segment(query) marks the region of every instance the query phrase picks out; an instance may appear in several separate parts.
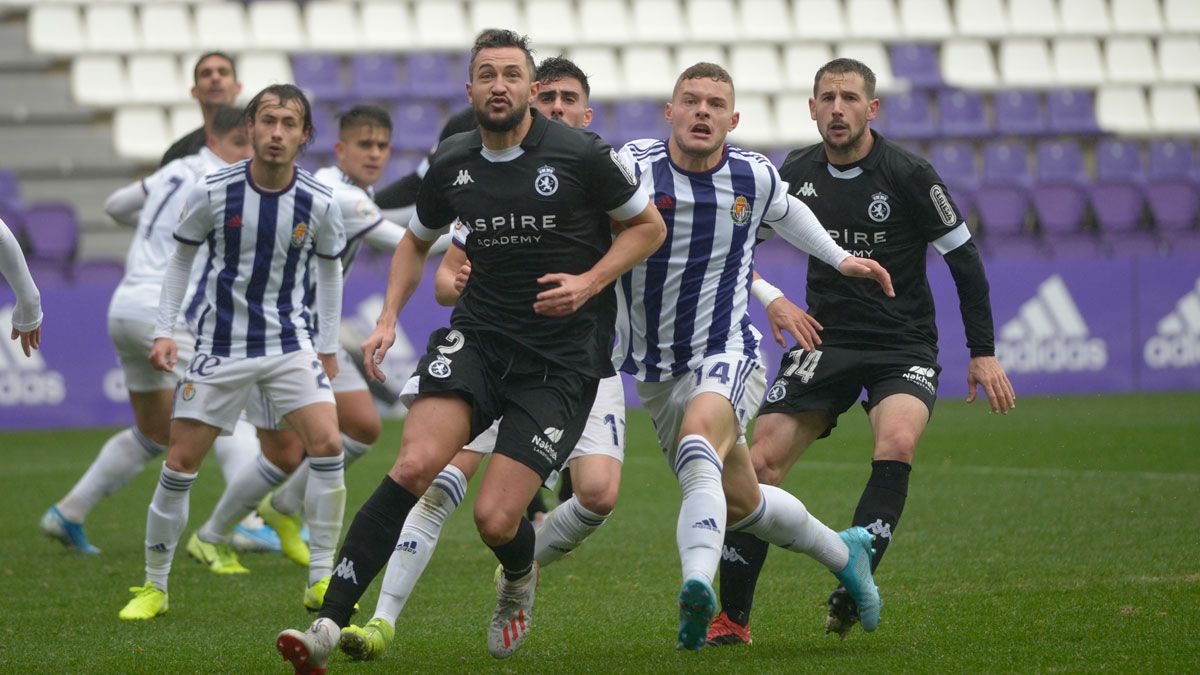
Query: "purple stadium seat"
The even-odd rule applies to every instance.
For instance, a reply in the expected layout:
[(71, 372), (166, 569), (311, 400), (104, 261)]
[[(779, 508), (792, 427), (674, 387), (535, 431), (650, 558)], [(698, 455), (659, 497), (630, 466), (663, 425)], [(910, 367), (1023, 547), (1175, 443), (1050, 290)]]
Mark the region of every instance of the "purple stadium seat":
[(939, 97), (939, 108), (942, 134), (946, 136), (986, 137), (991, 135), (991, 126), (987, 117), (982, 96), (976, 92), (956, 91), (943, 91)]
[(18, 179), (15, 173), (11, 170), (0, 168), (0, 204), (6, 204), (13, 207), (19, 207), (21, 203), (20, 196), (20, 188)]
[(63, 203), (43, 203), (31, 206), (25, 211), (26, 224), (25, 231), (30, 250), (30, 258), (60, 264), (66, 264), (73, 259), (78, 243), (79, 225), (72, 207)]
[(1027, 187), (1031, 181), (1029, 170), (1029, 159), (1026, 147), (1023, 143), (1014, 141), (996, 141), (986, 145), (984, 149), (984, 184)]
[(1044, 141), (1038, 144), (1036, 151), (1038, 167), (1038, 182), (1045, 183), (1084, 185), (1087, 181), (1087, 176), (1084, 164), (1082, 151), (1078, 143), (1071, 140)]
[(1130, 258), (1151, 257), (1160, 255), (1164, 252), (1164, 248), (1158, 238), (1153, 233), (1142, 231), (1109, 233), (1102, 238), (1112, 257), (1121, 258)]
[(36, 285), (42, 290), (49, 286), (66, 285), (70, 283), (71, 275), (71, 264), (67, 262), (54, 260), (45, 260), (29, 257), (27, 263), (31, 275)]
[(1138, 142), (1106, 139), (1096, 145), (1096, 179), (1088, 189), (1092, 210), (1102, 231), (1112, 233), (1133, 233), (1141, 219), (1144, 208), (1144, 170), (1142, 165), (1141, 146)]
[(76, 285), (90, 285), (115, 287), (124, 275), (124, 268), (122, 263), (110, 260), (93, 260), (77, 264), (73, 271), (73, 279)]
[(926, 92), (918, 91), (889, 96), (884, 104), (888, 109), (887, 129), (893, 138), (926, 139), (936, 136), (937, 130), (933, 113), (933, 107), (929, 96)]
[(615, 102), (611, 143), (618, 145), (635, 139), (646, 138), (667, 138), (667, 127), (663, 114), (663, 106), (659, 101), (637, 100)]
[(995, 93), (993, 97), (993, 110), (995, 118), (995, 130), (1001, 134), (1024, 135), (1035, 135), (1047, 133), (1047, 125), (1041, 97), (1038, 93), (1030, 91), (1009, 90)]
[(1189, 178), (1194, 168), (1192, 147), (1189, 141), (1176, 139), (1150, 141), (1149, 146), (1149, 179), (1154, 180), (1176, 180)]
[(0, 200), (0, 221), (4, 222), (8, 228), (19, 241), (24, 238), (25, 224), (25, 216), (24, 211), (12, 203), (7, 203)]
[(348, 98), (348, 91), (342, 76), (342, 64), (340, 56), (324, 54), (320, 55), (298, 55), (293, 57), (292, 62), (294, 80), (297, 86), (309, 93), (310, 97), (316, 101), (327, 103), (335, 103)]
[(928, 156), (931, 163), (946, 184), (952, 188), (976, 189), (980, 183), (980, 178), (975, 163), (975, 152), (969, 143), (961, 141), (935, 142), (930, 145)]
[[(1045, 233), (1073, 233), (1079, 229), (1086, 215), (1087, 204), (1083, 187), (1087, 181), (1081, 149), (1075, 141), (1046, 141), (1038, 144), (1036, 152), (1038, 165), (1037, 180), (1031, 191), (1032, 200), (1040, 225)], [(1077, 250), (1083, 244), (1073, 244)]]
[(1050, 132), (1062, 134), (1092, 134), (1099, 133), (1099, 128), (1095, 118), (1093, 96), (1090, 91), (1076, 90), (1063, 90), (1047, 92), (1047, 103)]
[(1038, 241), (1031, 237), (1019, 235), (1015, 236), (987, 237), (981, 247), (984, 256), (989, 259), (998, 260), (1024, 260), (1040, 258), (1044, 256), (1044, 252)]
[(403, 150), (427, 151), (436, 144), (443, 122), (443, 114), (437, 103), (425, 102), (414, 102), (397, 105), (392, 111), (394, 131), (392, 137), (392, 147)]
[(407, 84), (403, 69), (395, 56), (388, 54), (360, 54), (352, 57), (350, 63), (351, 87), (354, 97), (371, 100), (398, 100), (406, 92)]
[(1029, 206), (1028, 188), (1031, 182), (1026, 148), (1022, 143), (995, 141), (984, 147), (984, 174), (982, 184), (975, 194), (975, 204), (985, 235), (989, 237), (1018, 235), (1023, 231)]
[(894, 75), (898, 78), (907, 81), (913, 88), (937, 88), (944, 85), (940, 70), (936, 45), (928, 43), (900, 43), (890, 46), (891, 65)]
[(406, 94), (417, 97), (454, 100), (461, 101), (465, 96), (464, 84), (467, 80), (466, 66), (461, 56), (444, 53), (415, 53), (409, 55), (406, 61), (408, 82)]
[(1200, 196), (1194, 176), (1193, 152), (1189, 142), (1180, 140), (1151, 141), (1149, 148), (1150, 159), (1146, 187), (1146, 195), (1156, 224), (1160, 230), (1169, 231), (1188, 230), (1194, 225), (1200, 205)]
[(332, 154), (334, 144), (339, 136), (339, 126), (337, 118), (330, 107), (322, 105), (313, 105), (312, 114), (315, 135), (305, 153), (310, 155), (323, 154)]

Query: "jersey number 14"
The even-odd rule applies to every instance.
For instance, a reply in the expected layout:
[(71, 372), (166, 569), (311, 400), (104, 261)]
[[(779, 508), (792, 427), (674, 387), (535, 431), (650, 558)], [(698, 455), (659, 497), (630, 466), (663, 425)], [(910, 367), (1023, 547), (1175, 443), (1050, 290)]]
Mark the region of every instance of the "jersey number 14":
[(808, 351), (798, 349), (789, 353), (792, 363), (783, 371), (783, 376), (788, 377), (797, 377), (801, 382), (806, 384), (812, 379), (815, 374), (815, 370), (822, 356), (822, 352), (818, 350)]

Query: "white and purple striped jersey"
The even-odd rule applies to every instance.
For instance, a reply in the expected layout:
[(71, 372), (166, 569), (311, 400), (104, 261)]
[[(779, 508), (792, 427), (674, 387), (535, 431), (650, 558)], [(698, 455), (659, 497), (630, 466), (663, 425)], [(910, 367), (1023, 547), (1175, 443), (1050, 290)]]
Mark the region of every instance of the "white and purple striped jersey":
[(656, 252), (621, 278), (619, 287), (622, 309), (619, 316), (619, 342), (623, 351), (614, 365), (644, 382), (670, 380), (694, 369), (707, 355), (734, 352), (756, 357), (761, 334), (751, 324), (747, 309), (754, 249), (764, 220), (780, 220), (788, 211), (787, 188), (768, 159), (759, 154), (727, 145), (718, 166), (702, 174), (685, 171), (671, 161), (666, 140), (642, 139), (625, 144), (620, 153), (653, 194), (653, 199), (667, 226), (667, 238)]
[(342, 218), (331, 188), (297, 165), (292, 183), (281, 191), (267, 191), (252, 183), (248, 159), (205, 177), (191, 192), (174, 238), (190, 245), (210, 244), (197, 294), (205, 303), (196, 322), (197, 350), (217, 356), (251, 357), (277, 355), (312, 347), (311, 338), (316, 328), (312, 313), (312, 255), (338, 259), (347, 243)]
[(335, 200), (341, 211), (347, 243), (342, 254), (343, 274), (347, 276), (354, 259), (363, 243), (364, 235), (384, 222), (384, 217), (374, 201), (374, 190), (372, 185), (365, 189), (358, 187), (337, 165), (318, 169), (313, 175), (320, 181), (333, 189)]

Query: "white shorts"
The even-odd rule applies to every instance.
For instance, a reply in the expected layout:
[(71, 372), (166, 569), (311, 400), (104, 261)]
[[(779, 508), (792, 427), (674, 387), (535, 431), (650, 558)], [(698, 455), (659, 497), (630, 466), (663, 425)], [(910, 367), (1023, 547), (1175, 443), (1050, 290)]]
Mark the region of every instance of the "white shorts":
[[(260, 392), (251, 398), (245, 409), (246, 420), (256, 428), (268, 430), (281, 430), (290, 428), (282, 414), (278, 414), (265, 392)], [(337, 352), (338, 373), (331, 383), (334, 395), (358, 391), (368, 391), (368, 385), (355, 365), (345, 348)]]
[(147, 392), (163, 390), (173, 390), (184, 375), (188, 364), (192, 358), (195, 338), (184, 328), (177, 328), (175, 336), (178, 358), (174, 372), (159, 371), (150, 364), (148, 357), (154, 342), (154, 324), (136, 320), (108, 317), (108, 329), (110, 337), (123, 369), (126, 389), (132, 392)]
[(219, 428), (224, 433), (231, 433), (245, 407), (256, 397), (265, 396), (280, 417), (306, 406), (317, 403), (334, 403), (333, 390), (315, 353), (306, 349), (282, 355), (245, 358), (214, 356), (198, 352), (189, 363), (186, 375), (177, 387), (172, 418), (194, 419)]
[[(599, 380), (596, 397), (580, 440), (566, 460), (568, 463), (575, 458), (587, 455), (606, 455), (623, 462), (625, 442), (625, 406), (623, 386), (621, 376), (617, 375)], [(491, 454), (495, 447), (500, 419), (463, 448), (481, 454)]]
[(638, 382), (636, 388), (639, 398), (651, 416), (661, 446), (673, 466), (680, 427), (691, 400), (701, 393), (711, 392), (721, 395), (731, 402), (739, 424), (739, 443), (744, 444), (746, 427), (756, 414), (761, 404), (766, 387), (765, 371), (760, 356), (748, 357), (743, 353), (724, 353), (706, 357), (696, 369), (675, 379), (658, 382)]

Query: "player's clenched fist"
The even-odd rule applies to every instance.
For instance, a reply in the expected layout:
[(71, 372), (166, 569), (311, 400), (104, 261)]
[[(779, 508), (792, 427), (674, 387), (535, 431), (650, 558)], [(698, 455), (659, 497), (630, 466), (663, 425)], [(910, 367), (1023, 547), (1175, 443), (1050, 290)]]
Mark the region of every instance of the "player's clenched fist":
[(362, 352), (364, 363), (368, 377), (374, 381), (383, 382), (387, 379), (380, 367), (386, 353), (395, 342), (395, 328), (394, 324), (390, 326), (378, 324), (371, 334), (362, 345)]
[(175, 340), (171, 338), (157, 338), (154, 343), (148, 357), (152, 366), (160, 371), (169, 372), (173, 371), (177, 361), (177, 346)]

